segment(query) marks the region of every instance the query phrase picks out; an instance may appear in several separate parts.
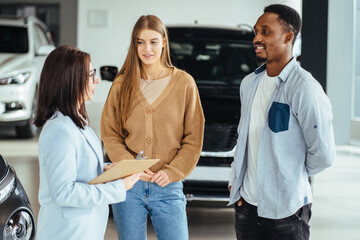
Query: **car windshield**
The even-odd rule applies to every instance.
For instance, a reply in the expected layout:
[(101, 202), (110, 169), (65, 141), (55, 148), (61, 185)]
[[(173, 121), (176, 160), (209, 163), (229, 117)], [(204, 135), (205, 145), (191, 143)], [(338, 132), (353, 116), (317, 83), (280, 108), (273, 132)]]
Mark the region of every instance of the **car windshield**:
[(3, 53), (24, 53), (28, 52), (28, 42), (27, 29), (23, 27), (4, 26), (0, 26), (0, 52)]
[(257, 67), (254, 50), (251, 43), (221, 41), (205, 42), (204, 40), (178, 41), (170, 41), (170, 48), (173, 59), (173, 63), (178, 67), (183, 69), (193, 76), (198, 85), (234, 85), (238, 86), (243, 78)]

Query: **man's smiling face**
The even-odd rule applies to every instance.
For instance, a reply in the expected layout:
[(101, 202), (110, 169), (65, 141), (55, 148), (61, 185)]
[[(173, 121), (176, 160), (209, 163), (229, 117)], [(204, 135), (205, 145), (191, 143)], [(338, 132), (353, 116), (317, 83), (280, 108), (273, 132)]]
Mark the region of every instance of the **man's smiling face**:
[(269, 62), (280, 59), (286, 52), (288, 41), (286, 41), (286, 34), (283, 27), (278, 19), (278, 14), (274, 13), (264, 13), (258, 20), (254, 27), (255, 38), (254, 36), (253, 42), (255, 49), (257, 59), (261, 62)]

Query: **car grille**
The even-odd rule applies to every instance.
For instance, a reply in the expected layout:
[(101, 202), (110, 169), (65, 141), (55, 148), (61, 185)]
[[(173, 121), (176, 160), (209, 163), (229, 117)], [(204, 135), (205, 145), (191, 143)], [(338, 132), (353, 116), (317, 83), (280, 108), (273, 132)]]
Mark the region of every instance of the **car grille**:
[(203, 151), (218, 152), (230, 151), (235, 147), (237, 139), (237, 125), (210, 124), (212, 125), (206, 125), (205, 128), (204, 138)]
[(185, 195), (190, 194), (196, 196), (211, 196), (224, 197), (228, 198), (229, 196), (228, 186), (228, 182), (216, 182), (216, 181), (209, 183), (211, 182), (203, 181), (197, 181), (188, 180), (184, 181), (184, 193)]
[(232, 158), (234, 157), (200, 157), (199, 161), (198, 162), (197, 166), (209, 166), (226, 167), (230, 167), (230, 166), (234, 159)]

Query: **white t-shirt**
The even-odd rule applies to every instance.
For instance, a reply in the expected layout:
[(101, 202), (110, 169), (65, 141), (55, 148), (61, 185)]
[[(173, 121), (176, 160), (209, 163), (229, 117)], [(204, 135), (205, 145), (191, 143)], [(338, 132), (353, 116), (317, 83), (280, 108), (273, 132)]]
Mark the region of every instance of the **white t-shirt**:
[(269, 77), (266, 72), (260, 80), (252, 103), (250, 121), (248, 137), (248, 167), (245, 176), (243, 184), (240, 190), (241, 195), (245, 201), (257, 207), (257, 191), (256, 187), (257, 183), (257, 167), (259, 147), (260, 142), (263, 132), (265, 124), (266, 119), (267, 109), (270, 99), (277, 85), (277, 77)]
[(172, 76), (172, 74), (169, 75), (163, 78), (154, 80), (145, 80), (141, 78), (140, 81), (140, 89), (143, 94), (149, 105), (153, 104), (158, 97), (159, 97), (170, 81)]

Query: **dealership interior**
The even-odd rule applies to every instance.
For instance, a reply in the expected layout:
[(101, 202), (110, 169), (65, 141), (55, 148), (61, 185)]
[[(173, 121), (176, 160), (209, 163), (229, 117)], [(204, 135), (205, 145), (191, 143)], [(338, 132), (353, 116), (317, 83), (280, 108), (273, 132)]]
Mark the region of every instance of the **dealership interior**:
[[(360, 8), (360, 0), (347, 0), (343, 1), (333, 0), (318, 1), (306, 0), (259, 0), (255, 1), (239, 0), (220, 1), (186, 0), (182, 3), (163, 0), (155, 0), (151, 4), (144, 0), (140, 0), (129, 3), (124, 0), (117, 1), (111, 0), (0, 0), (0, 15), (20, 15), (35, 16), (46, 24), (52, 36), (54, 46), (72, 45), (90, 53), (93, 66), (98, 69), (102, 66), (116, 66), (120, 68), (126, 56), (132, 27), (138, 17), (145, 14), (158, 15), (166, 25), (187, 24), (196, 24), (230, 26), (237, 26), (240, 22), (253, 26), (263, 10), (264, 6), (274, 3), (287, 4), (300, 12), (303, 20), (301, 39), (297, 39), (299, 48), (297, 55), (302, 67), (311, 73), (319, 82), (331, 101), (333, 113), (333, 124), (336, 147), (336, 159), (331, 167), (316, 175), (312, 182), (313, 199), (312, 212), (310, 223), (312, 240), (360, 239), (360, 82)], [(6, 111), (1, 94), (2, 60), (0, 50), (0, 155), (13, 167), (29, 198), (32, 210), (36, 220), (40, 208), (38, 200), (39, 182), (38, 144), (41, 129), (36, 129), (33, 136), (22, 136), (19, 130), (3, 123), (2, 113)], [(190, 201), (186, 204), (190, 239), (219, 240), (236, 239), (234, 226), (235, 222), (234, 209), (224, 201)], [(99, 139), (101, 111), (111, 84), (103, 80), (96, 90), (93, 101), (87, 105), (91, 126)], [(115, 226), (110, 215), (105, 235), (105, 240), (118, 239)], [(156, 235), (152, 226), (148, 223), (148, 239), (156, 239)], [(2, 235), (0, 228), (0, 240)]]

